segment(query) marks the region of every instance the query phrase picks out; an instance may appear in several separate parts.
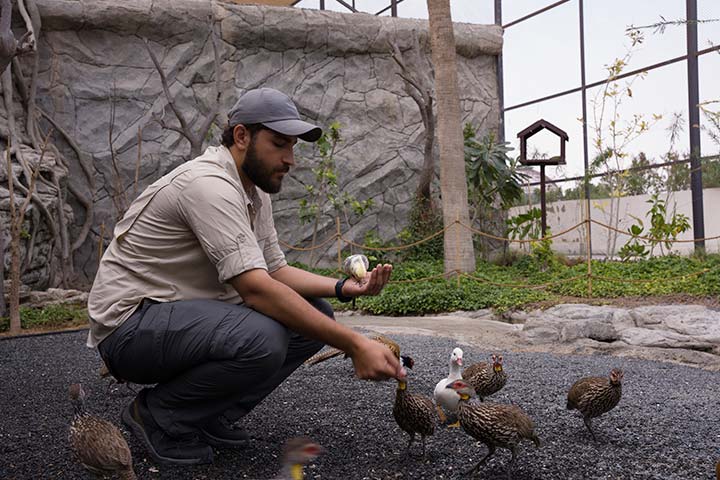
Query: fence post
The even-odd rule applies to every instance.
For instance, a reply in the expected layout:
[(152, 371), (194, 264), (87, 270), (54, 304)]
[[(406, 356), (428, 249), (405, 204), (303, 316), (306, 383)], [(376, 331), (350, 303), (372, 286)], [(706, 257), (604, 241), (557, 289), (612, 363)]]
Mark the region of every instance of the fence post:
[(586, 225), (586, 243), (587, 265), (588, 292), (588, 297), (592, 297), (592, 276), (591, 257), (592, 257), (590, 236), (591, 232), (590, 225), (590, 203), (588, 198), (585, 203), (586, 207), (586, 217), (585, 221)]
[(337, 253), (338, 271), (342, 272), (342, 255), (341, 251), (342, 247), (342, 237), (340, 227), (340, 220), (339, 215), (336, 215), (336, 233), (338, 244), (337, 249)]

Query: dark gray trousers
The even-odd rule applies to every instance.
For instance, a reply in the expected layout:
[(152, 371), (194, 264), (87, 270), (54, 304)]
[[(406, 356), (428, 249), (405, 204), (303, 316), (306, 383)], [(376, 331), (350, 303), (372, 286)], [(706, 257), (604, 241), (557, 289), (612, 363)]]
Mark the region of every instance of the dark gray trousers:
[[(301, 364), (324, 346), (321, 342), (305, 338), (275, 320), (245, 306), (210, 300), (197, 300), (157, 303), (146, 300), (135, 313), (98, 346), (99, 352), (112, 374), (118, 378), (135, 383), (157, 385), (147, 391), (147, 405), (156, 422), (171, 436), (183, 436), (195, 433), (198, 427), (223, 414), (231, 423), (247, 414)], [(332, 307), (325, 299), (306, 299), (327, 317), (334, 318)]]

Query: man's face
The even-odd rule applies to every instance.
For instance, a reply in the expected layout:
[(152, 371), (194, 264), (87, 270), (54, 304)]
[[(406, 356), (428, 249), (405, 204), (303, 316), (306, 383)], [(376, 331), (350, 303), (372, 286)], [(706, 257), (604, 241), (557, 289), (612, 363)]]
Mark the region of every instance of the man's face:
[(262, 129), (253, 135), (249, 144), (242, 166), (242, 170), (253, 183), (266, 193), (278, 193), (281, 188), (282, 180), (294, 163), (293, 147), (297, 141), (296, 137), (291, 137), (269, 130)]

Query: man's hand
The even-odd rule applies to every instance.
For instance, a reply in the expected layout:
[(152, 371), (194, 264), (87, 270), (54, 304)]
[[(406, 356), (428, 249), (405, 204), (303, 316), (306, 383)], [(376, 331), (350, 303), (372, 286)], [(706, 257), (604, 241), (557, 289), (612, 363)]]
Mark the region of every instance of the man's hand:
[(364, 279), (360, 282), (353, 279), (346, 280), (342, 290), (343, 295), (351, 297), (355, 297), (365, 295), (370, 296), (379, 294), (388, 282), (392, 271), (392, 265), (388, 264), (381, 265), (379, 263), (373, 270), (367, 273)]
[(390, 378), (400, 379), (406, 377), (406, 372), (389, 348), (375, 341), (360, 336), (357, 346), (347, 354), (351, 357), (357, 377), (361, 379), (378, 380), (386, 380)]

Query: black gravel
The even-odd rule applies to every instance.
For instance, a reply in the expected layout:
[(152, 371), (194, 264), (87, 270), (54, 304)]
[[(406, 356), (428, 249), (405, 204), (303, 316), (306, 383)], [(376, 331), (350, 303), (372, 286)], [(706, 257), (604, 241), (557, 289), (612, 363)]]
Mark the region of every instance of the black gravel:
[[(543, 446), (537, 450), (528, 442), (522, 444), (512, 479), (714, 479), (714, 464), (720, 457), (720, 373), (657, 362), (605, 356), (564, 356), (548, 354), (503, 352), (509, 379), (506, 388), (494, 396), (491, 401), (518, 403), (535, 421)], [(265, 479), (274, 477), (279, 468), (279, 448), (287, 437), (307, 434), (325, 447), (325, 454), (305, 469), (308, 479), (436, 479), (461, 478), (487, 451), (459, 429), (438, 429), (428, 442), (428, 455), (424, 460), (405, 456), (407, 437), (396, 425), (391, 413), (395, 386), (393, 382), (375, 383), (353, 379), (350, 360), (335, 359), (314, 367), (302, 367), (246, 418), (245, 426), (256, 441), (244, 450), (216, 450), (215, 465), (178, 468), (155, 465), (147, 458), (140, 444), (127, 433), (139, 479)], [(69, 383), (81, 381), (88, 393), (88, 409), (119, 424), (119, 412), (133, 397), (125, 387), (114, 387), (106, 397), (107, 383), (96, 375), (100, 360), (95, 351), (84, 348), (85, 332), (0, 340), (0, 479), (93, 478), (74, 461), (66, 440), (72, 410), (65, 397)], [(617, 365), (625, 370), (623, 398), (616, 409), (594, 421), (598, 442), (592, 440), (577, 413), (565, 410), (566, 390), (577, 377), (593, 374), (604, 374)], [(410, 378), (410, 390), (431, 396), (435, 383), (447, 374), (447, 358), (455, 344), (449, 339), (418, 336), (394, 336), (417, 362)], [(501, 449), (475, 478), (503, 479), (510, 455)], [(464, 346), (466, 363), (485, 359), (490, 352)]]

